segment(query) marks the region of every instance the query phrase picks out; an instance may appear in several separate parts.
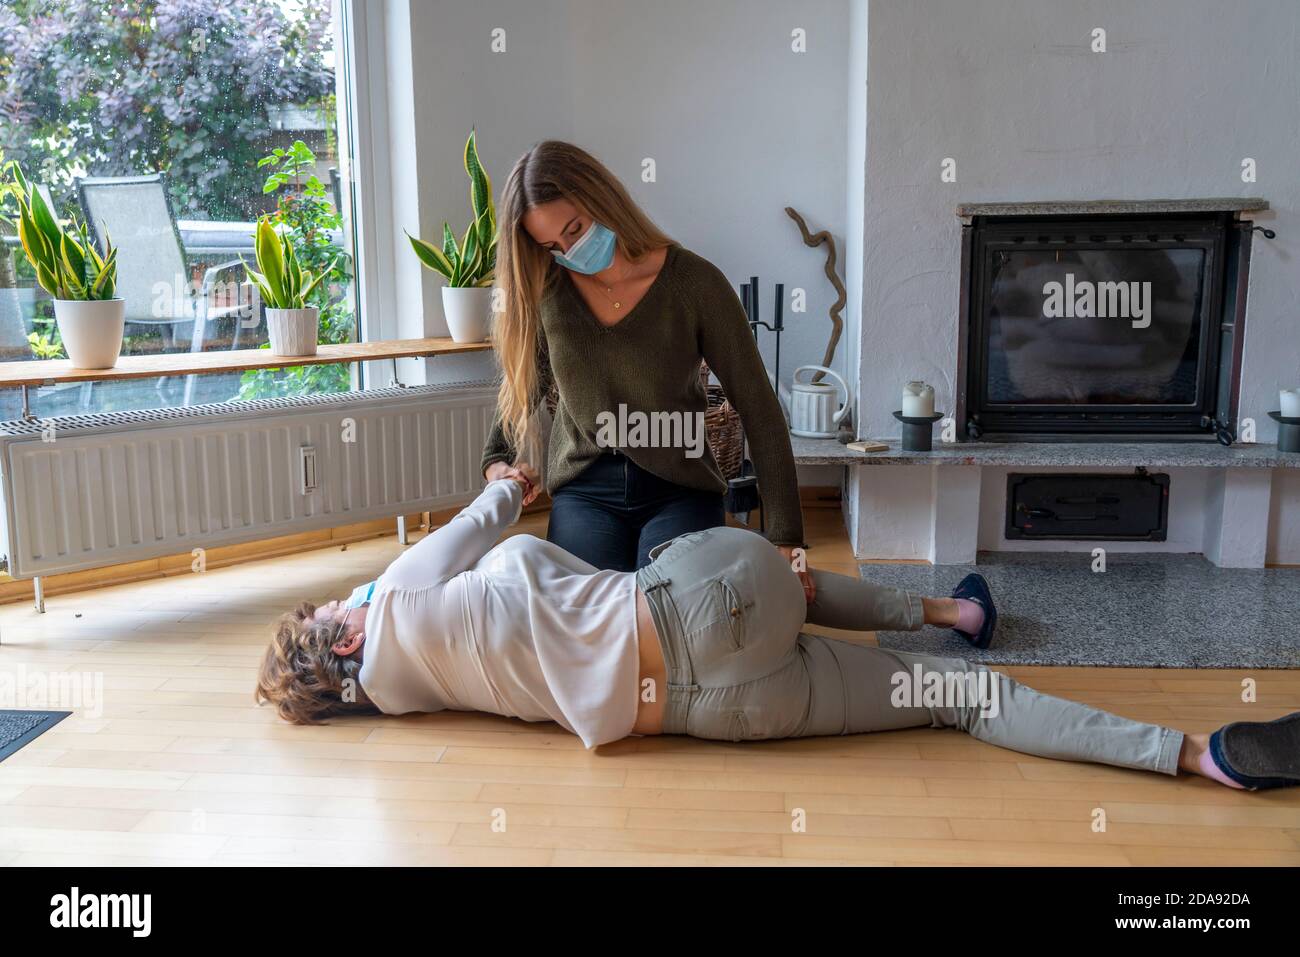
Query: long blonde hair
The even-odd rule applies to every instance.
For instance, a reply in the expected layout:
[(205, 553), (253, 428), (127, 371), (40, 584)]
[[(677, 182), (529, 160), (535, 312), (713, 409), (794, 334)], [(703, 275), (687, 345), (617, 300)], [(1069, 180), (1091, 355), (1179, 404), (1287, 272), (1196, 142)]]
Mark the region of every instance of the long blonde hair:
[(561, 267), (544, 247), (534, 241), (522, 224), (522, 217), (532, 208), (564, 197), (615, 233), (617, 245), (625, 257), (637, 262), (648, 252), (674, 243), (634, 202), (620, 181), (598, 160), (580, 147), (563, 141), (545, 140), (534, 145), (518, 159), (507, 178), (498, 208), (499, 235), (495, 279), (502, 310), (496, 314), (493, 336), (503, 375), (498, 397), (498, 413), (506, 438), (521, 455), (530, 439), (531, 413), (541, 399), (538, 380), (540, 301), (558, 278)]

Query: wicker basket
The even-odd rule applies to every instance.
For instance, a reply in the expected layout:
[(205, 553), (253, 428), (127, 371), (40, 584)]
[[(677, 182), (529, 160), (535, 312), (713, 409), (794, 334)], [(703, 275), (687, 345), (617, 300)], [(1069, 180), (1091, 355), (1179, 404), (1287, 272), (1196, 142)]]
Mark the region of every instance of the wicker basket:
[(724, 477), (729, 480), (740, 475), (744, 457), (744, 434), (739, 414), (729, 402), (721, 386), (709, 383), (710, 370), (702, 360), (700, 370), (701, 383), (707, 398), (707, 409), (705, 415), (705, 426), (708, 445)]

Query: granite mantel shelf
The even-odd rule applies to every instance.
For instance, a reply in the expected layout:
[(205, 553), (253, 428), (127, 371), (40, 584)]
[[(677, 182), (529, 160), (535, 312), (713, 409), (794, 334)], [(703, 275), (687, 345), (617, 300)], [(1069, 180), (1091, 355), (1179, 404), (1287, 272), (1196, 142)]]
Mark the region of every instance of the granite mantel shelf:
[(1151, 442), (1087, 442), (1065, 443), (1027, 442), (1009, 443), (989, 442), (943, 443), (936, 441), (931, 452), (902, 451), (899, 439), (879, 439), (889, 445), (889, 450), (867, 453), (851, 450), (834, 439), (811, 439), (790, 436), (795, 460), (800, 465), (890, 466), (894, 465), (1048, 467), (1173, 468), (1179, 467), (1238, 468), (1300, 468), (1300, 453), (1282, 453), (1274, 445), (1265, 443), (1239, 444), (1227, 447), (1212, 441)]
[(1269, 209), (1268, 201), (1261, 198), (1220, 197), (1195, 199), (1129, 200), (1105, 199), (1101, 200), (959, 203), (956, 209), (956, 216), (966, 219), (976, 216), (1054, 216), (1232, 212), (1237, 213), (1261, 212)]

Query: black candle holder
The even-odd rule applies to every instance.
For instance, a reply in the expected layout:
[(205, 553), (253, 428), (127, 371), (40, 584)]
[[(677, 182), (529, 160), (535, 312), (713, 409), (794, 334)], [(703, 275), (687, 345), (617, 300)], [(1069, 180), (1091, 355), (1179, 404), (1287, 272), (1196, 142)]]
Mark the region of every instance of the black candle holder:
[(1280, 411), (1272, 411), (1267, 414), (1279, 424), (1277, 440), (1277, 447), (1279, 451), (1291, 453), (1300, 452), (1300, 417), (1287, 417), (1282, 415)]
[(774, 289), (774, 321), (769, 323), (760, 319), (759, 292), (759, 276), (752, 276), (749, 282), (741, 285), (741, 295), (742, 305), (755, 340), (757, 343), (760, 326), (774, 334), (774, 368), (773, 375), (774, 389), (779, 396), (780, 380), (781, 337), (784, 330), (783, 313), (784, 283), (776, 283)]
[(903, 451), (932, 451), (933, 424), (944, 417), (946, 413), (936, 413), (929, 416), (906, 416), (900, 411), (894, 411), (893, 416), (903, 424), (901, 447)]

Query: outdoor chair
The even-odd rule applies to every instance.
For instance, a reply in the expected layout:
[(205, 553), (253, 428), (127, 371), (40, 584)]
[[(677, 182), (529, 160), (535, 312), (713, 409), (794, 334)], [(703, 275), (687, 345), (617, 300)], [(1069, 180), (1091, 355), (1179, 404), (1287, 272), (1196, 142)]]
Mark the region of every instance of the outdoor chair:
[[(101, 243), (105, 229), (118, 251), (118, 295), (126, 300), (126, 322), (129, 326), (164, 326), (164, 341), (185, 341), (177, 334), (182, 327), (189, 327), (190, 352), (202, 352), (209, 335), (209, 325), (227, 317), (235, 320), (231, 348), (238, 349), (241, 329), (242, 304), (210, 308), (209, 299), (221, 274), (229, 272), (231, 280), (241, 284), (244, 278), (239, 258), (223, 262), (204, 270), (196, 289), (190, 280), (190, 265), (173, 213), (163, 173), (140, 176), (83, 178), (76, 181), (80, 203), (95, 242)], [(191, 406), (197, 375), (186, 376), (183, 405)]]

